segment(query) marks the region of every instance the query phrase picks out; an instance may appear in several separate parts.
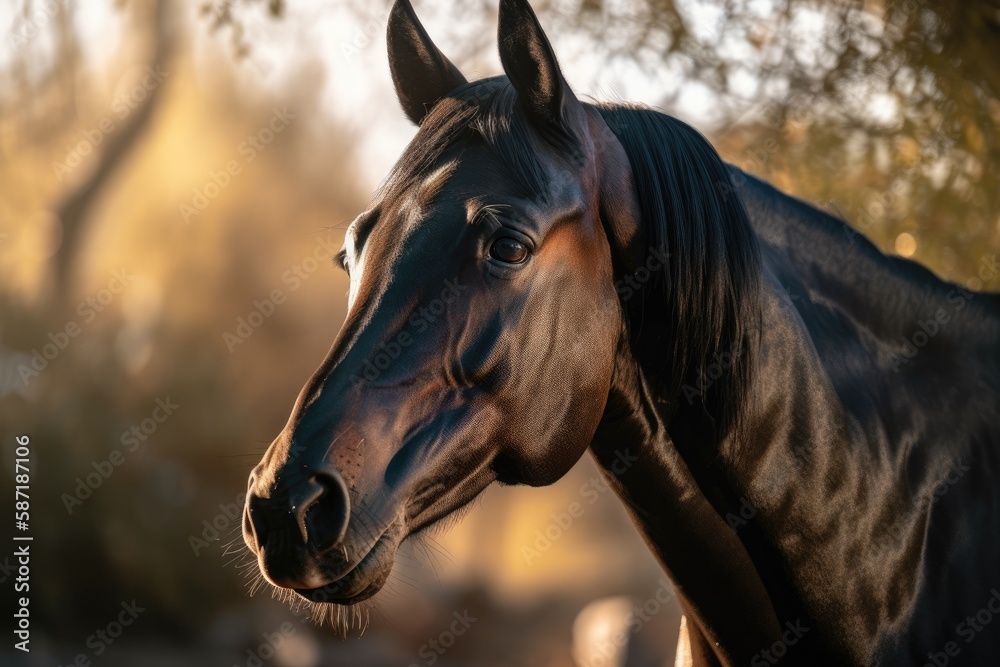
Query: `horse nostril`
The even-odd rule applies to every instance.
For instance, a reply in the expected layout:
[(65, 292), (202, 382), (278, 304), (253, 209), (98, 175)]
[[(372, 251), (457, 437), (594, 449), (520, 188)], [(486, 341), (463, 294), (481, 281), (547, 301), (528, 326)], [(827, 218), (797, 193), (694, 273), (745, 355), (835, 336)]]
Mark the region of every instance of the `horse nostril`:
[(341, 541), (346, 534), (350, 513), (350, 502), (347, 488), (341, 477), (334, 470), (316, 472), (310, 479), (311, 494), (294, 509), (304, 542), (311, 543), (320, 551), (328, 549)]
[(258, 550), (264, 548), (268, 532), (259, 507), (255, 508), (254, 496), (249, 496), (244, 508), (242, 519), (242, 527), (245, 539), (251, 547)]

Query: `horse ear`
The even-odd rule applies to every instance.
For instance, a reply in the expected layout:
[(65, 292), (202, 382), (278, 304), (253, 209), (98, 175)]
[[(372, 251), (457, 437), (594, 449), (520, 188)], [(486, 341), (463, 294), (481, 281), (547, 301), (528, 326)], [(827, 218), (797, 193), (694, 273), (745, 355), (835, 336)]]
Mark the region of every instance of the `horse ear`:
[(579, 104), (562, 74), (552, 48), (535, 14), (527, 0), (500, 0), (498, 39), (501, 62), (505, 72), (517, 92), (523, 106), (530, 117), (544, 124), (564, 125), (568, 120), (568, 111), (571, 106)]
[(397, 96), (404, 111), (411, 121), (419, 125), (436, 102), (467, 81), (463, 75), (435, 46), (420, 22), (408, 0), (396, 0), (389, 14), (387, 32), (387, 45), (390, 68)]

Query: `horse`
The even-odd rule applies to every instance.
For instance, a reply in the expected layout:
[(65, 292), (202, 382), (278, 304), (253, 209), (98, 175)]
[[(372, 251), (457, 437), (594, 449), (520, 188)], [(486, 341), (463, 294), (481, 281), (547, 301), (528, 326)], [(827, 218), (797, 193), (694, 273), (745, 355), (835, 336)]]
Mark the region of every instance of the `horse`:
[[(561, 478), (588, 450), (675, 587), (683, 615), (677, 665), (839, 664), (981, 664), (1000, 653), (1000, 624), (988, 625), (1000, 607), (1000, 296), (941, 280), (915, 262), (884, 254), (847, 223), (725, 163), (705, 138), (690, 126), (660, 111), (632, 104), (583, 102), (570, 90), (540, 23), (526, 0), (500, 0), (498, 38), (504, 75), (471, 82), (436, 48), (407, 0), (396, 0), (388, 17), (387, 44), (392, 80), (403, 111), (420, 128), (363, 213), (351, 223), (336, 261), (349, 275), (348, 313), (328, 355), (300, 392), (287, 423), (250, 474), (241, 530), (263, 578), (289, 595), (333, 610), (362, 604), (384, 585), (401, 541), (460, 511), (492, 483), (543, 486)], [(995, 255), (983, 256), (982, 277), (997, 269)]]

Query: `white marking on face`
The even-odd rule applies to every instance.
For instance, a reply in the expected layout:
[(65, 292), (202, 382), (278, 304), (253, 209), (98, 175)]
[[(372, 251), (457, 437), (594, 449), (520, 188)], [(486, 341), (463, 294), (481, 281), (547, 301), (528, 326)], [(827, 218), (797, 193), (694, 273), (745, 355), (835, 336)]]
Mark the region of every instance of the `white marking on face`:
[(364, 268), (363, 257), (356, 256), (356, 245), (355, 226), (358, 219), (367, 214), (367, 212), (356, 218), (346, 230), (343, 248), (350, 268), (349, 276), (348, 313), (350, 313), (359, 290), (362, 275)]

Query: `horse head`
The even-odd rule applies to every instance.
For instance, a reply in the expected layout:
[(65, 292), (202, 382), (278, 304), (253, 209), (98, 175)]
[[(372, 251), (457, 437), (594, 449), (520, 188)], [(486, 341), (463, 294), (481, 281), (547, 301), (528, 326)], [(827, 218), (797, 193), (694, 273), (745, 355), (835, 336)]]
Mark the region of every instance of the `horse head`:
[(388, 52), (395, 88), (404, 112), (420, 128), (367, 209), (349, 225), (338, 261), (350, 277), (348, 315), (326, 358), (301, 391), (287, 423), (250, 476), (243, 523), (243, 535), (268, 582), (315, 602), (354, 604), (374, 595), (385, 583), (402, 540), (466, 506), (491, 483), (547, 485), (562, 477), (587, 450), (606, 408), (624, 328), (615, 270), (635, 253), (612, 253), (642, 245), (628, 160), (599, 111), (574, 97), (533, 11), (525, 0), (502, 0), (499, 15), (499, 49), (506, 75), (469, 83), (431, 41), (407, 0), (398, 0), (388, 18)]

